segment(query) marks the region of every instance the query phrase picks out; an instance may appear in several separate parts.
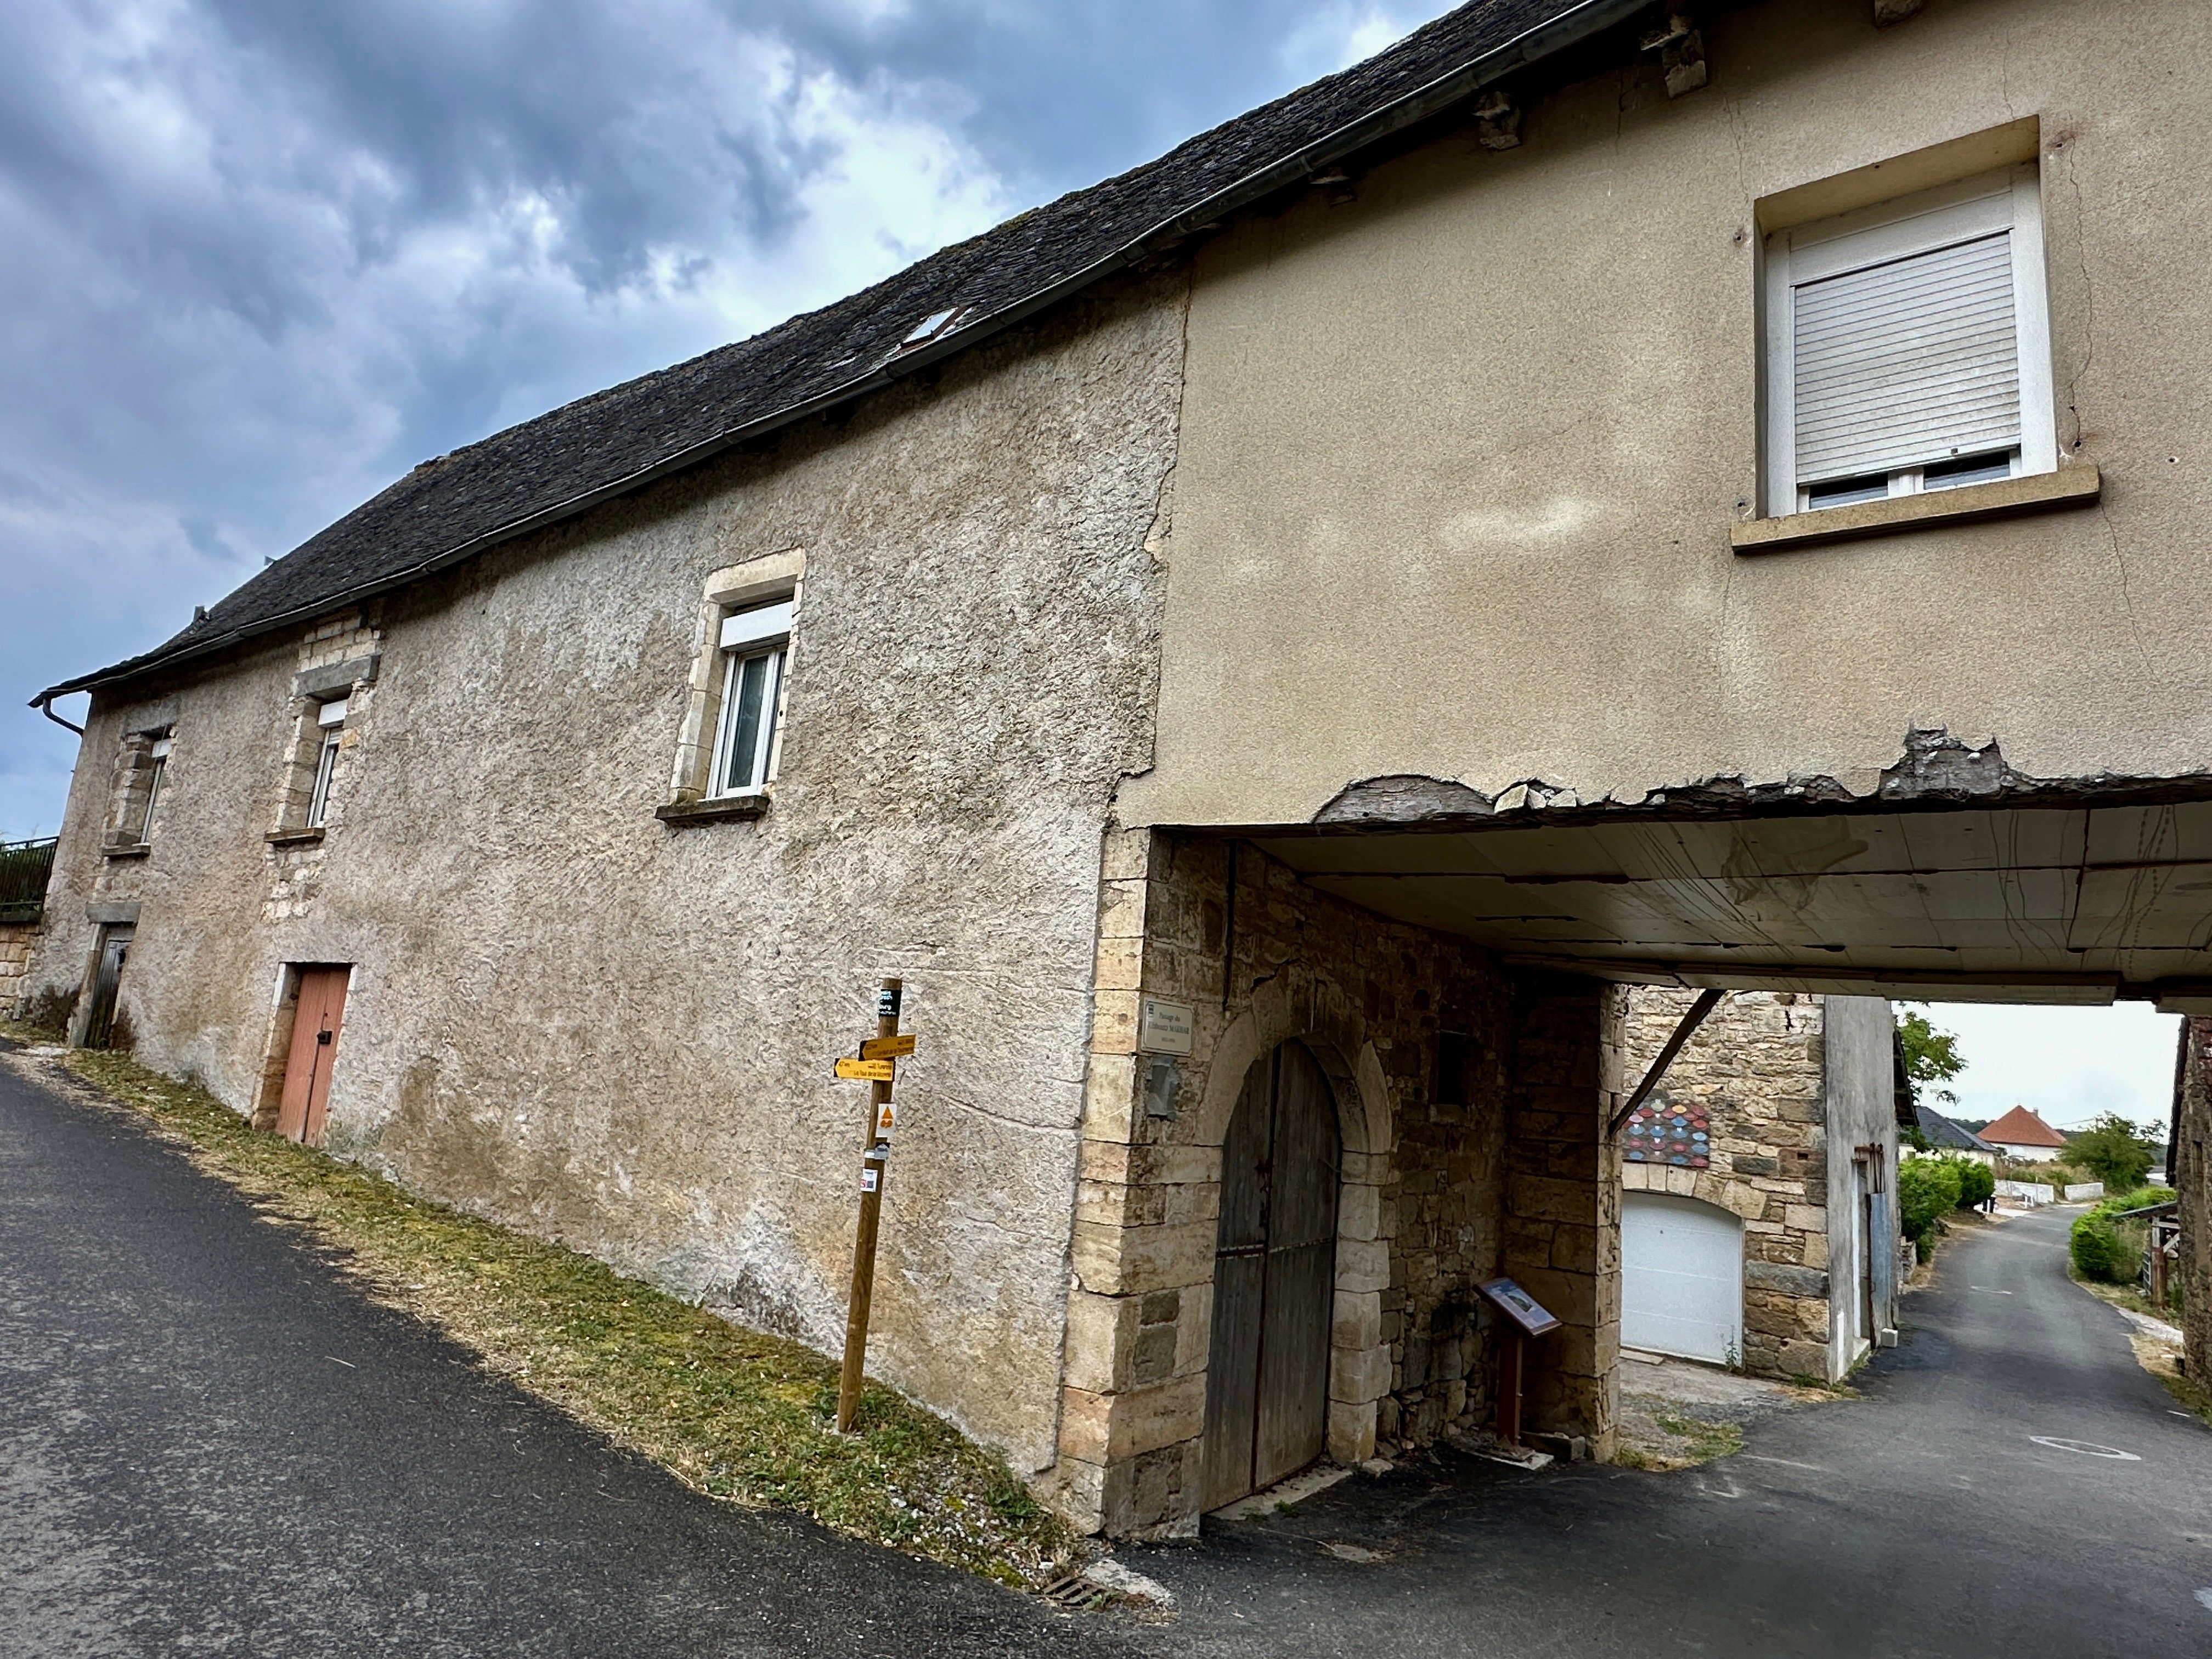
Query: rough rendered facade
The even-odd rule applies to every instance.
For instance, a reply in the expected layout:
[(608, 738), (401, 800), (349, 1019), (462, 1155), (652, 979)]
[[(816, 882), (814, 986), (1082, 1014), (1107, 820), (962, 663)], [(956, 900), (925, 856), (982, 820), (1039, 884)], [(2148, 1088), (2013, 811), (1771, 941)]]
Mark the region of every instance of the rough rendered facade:
[[(902, 1076), (898, 1176), (890, 1185), (871, 1363), (1034, 1470), (1054, 1461), (1065, 1287), (1103, 831), (1115, 783), (1146, 762), (1160, 575), (1146, 545), (1172, 456), (1182, 290), (1160, 281), (1076, 307), (856, 416), (694, 475), (243, 656), (95, 702), (49, 910), (42, 988), (74, 994), (103, 915), (137, 917), (118, 1016), (141, 1057), (272, 1121), (287, 963), (353, 963), (328, 1142), (428, 1192), (586, 1249), (750, 1322), (834, 1351), (842, 1331), (866, 1092), (830, 1080), (830, 1060), (872, 1030), (874, 981), (902, 973), (919, 1053)], [(774, 808), (754, 822), (664, 823), (701, 637), (702, 591), (728, 569), (805, 557)], [(295, 679), (333, 662), (376, 662), (347, 720), (324, 836), (270, 842), (298, 789)], [(175, 737), (146, 857), (102, 858), (124, 734), (162, 725)]]

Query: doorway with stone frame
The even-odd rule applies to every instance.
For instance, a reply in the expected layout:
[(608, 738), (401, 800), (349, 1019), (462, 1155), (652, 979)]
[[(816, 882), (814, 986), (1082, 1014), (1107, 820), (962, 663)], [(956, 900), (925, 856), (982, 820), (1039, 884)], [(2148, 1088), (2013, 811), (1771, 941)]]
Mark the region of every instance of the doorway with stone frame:
[[(1617, 1158), (1603, 1130), (1616, 1098), (1620, 1000), (1612, 987), (1510, 972), (1486, 952), (1443, 933), (1392, 922), (1316, 891), (1285, 866), (1222, 839), (1139, 831), (1108, 836), (1063, 1363), (1060, 1457), (1041, 1489), (1077, 1526), (1125, 1536), (1190, 1535), (1208, 1505), (1208, 1430), (1225, 1146), (1253, 1067), (1290, 1042), (1308, 1053), (1334, 1096), (1340, 1145), (1327, 1352), (1326, 1457), (1352, 1465), (1484, 1421), (1490, 1392), (1491, 1342), (1474, 1310), (1476, 1285), (1504, 1273), (1521, 1281), (1565, 1322), (1546, 1346), (1527, 1396), (1531, 1426), (1583, 1436), (1601, 1456), (1610, 1448), (1618, 1333)], [(1168, 1054), (1141, 1046), (1157, 1030), (1182, 1038)], [(1444, 1054), (1456, 1074), (1438, 1086)]]

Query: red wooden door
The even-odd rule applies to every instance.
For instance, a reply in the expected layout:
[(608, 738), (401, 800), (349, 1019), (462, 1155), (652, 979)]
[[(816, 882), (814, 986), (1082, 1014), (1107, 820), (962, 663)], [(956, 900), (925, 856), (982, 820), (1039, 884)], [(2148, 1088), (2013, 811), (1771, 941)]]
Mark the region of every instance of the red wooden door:
[(300, 976), (299, 996), (276, 1127), (279, 1133), (307, 1145), (321, 1144), (334, 1060), (350, 969), (341, 966), (302, 969)]

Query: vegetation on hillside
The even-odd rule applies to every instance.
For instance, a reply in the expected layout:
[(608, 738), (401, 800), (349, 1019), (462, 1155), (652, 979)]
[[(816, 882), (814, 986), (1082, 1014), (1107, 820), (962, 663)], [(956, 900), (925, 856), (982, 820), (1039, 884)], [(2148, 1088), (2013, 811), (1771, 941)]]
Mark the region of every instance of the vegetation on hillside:
[(2097, 1118), (2090, 1127), (2067, 1137), (2066, 1161), (2088, 1172), (2091, 1179), (2104, 1182), (2108, 1194), (2130, 1191), (2141, 1186), (2154, 1164), (2156, 1127), (2145, 1133), (2130, 1122), (2108, 1112)]

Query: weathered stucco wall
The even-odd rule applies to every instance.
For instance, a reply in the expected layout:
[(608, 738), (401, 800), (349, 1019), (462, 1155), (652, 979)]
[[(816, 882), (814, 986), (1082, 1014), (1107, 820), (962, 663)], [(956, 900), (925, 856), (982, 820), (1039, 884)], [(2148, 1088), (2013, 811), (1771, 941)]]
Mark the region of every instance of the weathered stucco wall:
[[(368, 617), (381, 672), (349, 723), (325, 842), (277, 853), (268, 847), (296, 720), (290, 682), (308, 653), (371, 637), (291, 638), (131, 705), (96, 703), (72, 796), (40, 982), (74, 995), (94, 945), (88, 902), (143, 904), (121, 1006), (142, 1058), (253, 1105), (285, 962), (355, 963), (331, 1103), (330, 1144), (410, 1181), (833, 1352), (841, 1338), (866, 1094), (830, 1079), (830, 1060), (872, 1033), (874, 981), (900, 973), (919, 1052), (901, 1068), (901, 1128), (884, 1216), (871, 1368), (1036, 1468), (1052, 1462), (1103, 828), (1114, 786), (1148, 760), (1160, 578), (1147, 547), (1170, 467), (1180, 378), (1182, 288), (1167, 281), (1095, 299), (864, 407), (848, 426), (808, 428), (386, 600)], [(709, 572), (791, 548), (805, 553), (779, 784), (764, 818), (670, 829), (653, 816), (669, 796)], [(111, 864), (96, 849), (121, 734), (158, 720), (176, 726), (149, 856)]]
[[(1345, 205), (1320, 190), (1278, 217), (1231, 228), (1200, 256), (1174, 528), (1158, 766), (1122, 793), (1127, 823), (1304, 823), (1352, 781), (1399, 773), (1459, 780), (1490, 796), (1533, 777), (1597, 800), (1726, 775), (1759, 781), (1825, 774), (1866, 793), (1916, 724), (2001, 744), (2007, 762), (2037, 777), (2212, 772), (2212, 617), (2197, 599), (2212, 480), (2198, 438), (2212, 417), (2212, 298), (2193, 227), (2212, 191), (2212, 85), (2175, 67), (2212, 58), (2212, 9), (2190, 0), (2145, 0), (2118, 14), (2057, 0), (1948, 0), (1879, 32), (1863, 0), (1784, 0), (1700, 15), (1711, 84), (1670, 100), (1648, 61), (1534, 101), (1517, 149), (1492, 154), (1468, 130), (1366, 173)], [(2058, 426), (2067, 459), (2103, 467), (2101, 507), (1748, 557), (1730, 551), (1730, 526), (1758, 500), (1759, 198), (2028, 116), (2039, 116)]]

